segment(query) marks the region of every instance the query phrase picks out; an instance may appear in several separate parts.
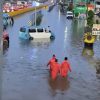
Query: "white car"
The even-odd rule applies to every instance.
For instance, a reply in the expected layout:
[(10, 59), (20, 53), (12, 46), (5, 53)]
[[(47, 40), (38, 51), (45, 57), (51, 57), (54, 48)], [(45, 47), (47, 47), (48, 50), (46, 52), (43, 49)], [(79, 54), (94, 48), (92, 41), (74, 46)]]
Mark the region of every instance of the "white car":
[(67, 19), (72, 19), (74, 17), (73, 12), (69, 11), (67, 11), (66, 16)]
[(20, 28), (19, 37), (23, 39), (42, 39), (47, 38), (54, 39), (55, 37), (53, 33), (51, 32), (52, 31), (48, 29), (50, 28), (46, 28), (38, 27), (37, 28), (33, 26), (24, 26)]

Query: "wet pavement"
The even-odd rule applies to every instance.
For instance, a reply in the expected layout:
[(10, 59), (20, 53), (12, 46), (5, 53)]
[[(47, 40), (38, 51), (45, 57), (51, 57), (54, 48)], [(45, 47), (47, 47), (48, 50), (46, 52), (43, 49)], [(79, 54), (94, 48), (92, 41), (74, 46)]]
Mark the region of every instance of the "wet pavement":
[[(54, 41), (51, 41), (47, 39), (45, 40), (34, 40), (29, 42), (27, 41), (21, 41), (18, 37), (18, 32), (20, 27), (26, 25), (28, 25), (28, 21), (30, 20), (30, 16), (32, 12), (18, 16), (14, 18), (15, 22), (14, 26), (13, 27), (9, 27), (7, 31), (9, 32), (10, 38), (10, 44), (8, 50), (5, 51), (3, 56), (2, 66), (3, 64), (2, 73), (2, 89), (1, 94), (2, 98), (0, 100), (81, 100), (100, 100), (100, 74), (96, 73), (98, 68), (100, 71), (100, 41), (96, 41), (94, 45), (94, 49), (89, 51), (83, 48), (83, 39), (82, 41), (84, 30), (84, 21), (80, 20), (79, 21), (75, 20), (67, 20), (65, 16), (66, 15), (61, 14), (58, 8), (59, 7), (54, 7), (54, 9), (50, 12), (43, 10), (43, 14), (44, 14), (42, 22), (43, 27), (44, 26), (50, 26), (50, 28), (54, 33), (56, 37)], [(72, 71), (66, 79), (62, 79), (60, 76), (56, 79), (58, 80), (53, 81), (50, 79), (48, 67), (46, 65), (49, 59), (51, 58), (52, 54), (56, 54), (57, 57), (60, 63), (62, 62), (65, 56), (67, 56), (69, 60), (71, 65)], [(89, 52), (91, 51), (92, 53)], [(86, 53), (83, 52), (88, 52)]]

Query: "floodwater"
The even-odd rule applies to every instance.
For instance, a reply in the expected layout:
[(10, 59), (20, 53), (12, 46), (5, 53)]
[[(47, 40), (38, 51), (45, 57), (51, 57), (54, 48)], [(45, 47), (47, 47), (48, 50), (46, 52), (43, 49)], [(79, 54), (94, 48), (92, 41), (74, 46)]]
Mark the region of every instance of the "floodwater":
[[(14, 18), (15, 22), (14, 26), (8, 28), (8, 32), (10, 36), (10, 45), (8, 49), (9, 50), (4, 51), (3, 57), (2, 66), (3, 67), (1, 73), (3, 74), (1, 75), (2, 81), (1, 98), (0, 100), (100, 100), (100, 72), (99, 74), (100, 68), (100, 41), (96, 41), (94, 45), (94, 49), (92, 50), (88, 50), (84, 48), (83, 47), (83, 39), (82, 41), (84, 30), (84, 21), (80, 20), (79, 21), (75, 20), (67, 20), (65, 16), (66, 15), (61, 14), (58, 8), (59, 7), (54, 7), (54, 9), (50, 12), (43, 10), (43, 14), (44, 14), (42, 22), (42, 25), (46, 27), (50, 25), (50, 28), (54, 33), (56, 37), (54, 41), (51, 41), (47, 39), (45, 40), (34, 40), (29, 42), (27, 41), (21, 41), (18, 37), (18, 32), (20, 27), (26, 25), (28, 25), (28, 22), (32, 13), (32, 12), (18, 16)], [(62, 62), (65, 56), (67, 56), (71, 65), (72, 71), (73, 72), (69, 73), (68, 78), (64, 79), (62, 79), (59, 75), (57, 79), (57, 80), (54, 81), (50, 79), (48, 67), (46, 65), (48, 61), (52, 56), (52, 53), (56, 55), (60, 63)]]

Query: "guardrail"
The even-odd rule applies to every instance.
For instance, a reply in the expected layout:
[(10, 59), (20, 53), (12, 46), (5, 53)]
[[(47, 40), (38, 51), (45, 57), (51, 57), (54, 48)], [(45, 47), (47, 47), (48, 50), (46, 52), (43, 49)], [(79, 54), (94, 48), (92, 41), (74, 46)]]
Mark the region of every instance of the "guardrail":
[(44, 4), (36, 7), (33, 7), (21, 9), (17, 11), (9, 12), (8, 14), (13, 17), (27, 12), (32, 11), (38, 10), (43, 8), (46, 9), (47, 9), (49, 5), (52, 5), (52, 3), (48, 4)]

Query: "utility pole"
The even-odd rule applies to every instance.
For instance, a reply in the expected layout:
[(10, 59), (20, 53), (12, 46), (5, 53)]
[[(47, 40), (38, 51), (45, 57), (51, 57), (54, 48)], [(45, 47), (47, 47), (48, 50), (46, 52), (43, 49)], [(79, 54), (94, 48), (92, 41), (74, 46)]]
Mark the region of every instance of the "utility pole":
[(3, 50), (3, 40), (2, 36), (3, 30), (3, 15), (2, 17), (3, 12), (2, 7), (3, 9), (3, 4), (4, 0), (1, 0), (0, 5), (0, 57), (1, 57)]

